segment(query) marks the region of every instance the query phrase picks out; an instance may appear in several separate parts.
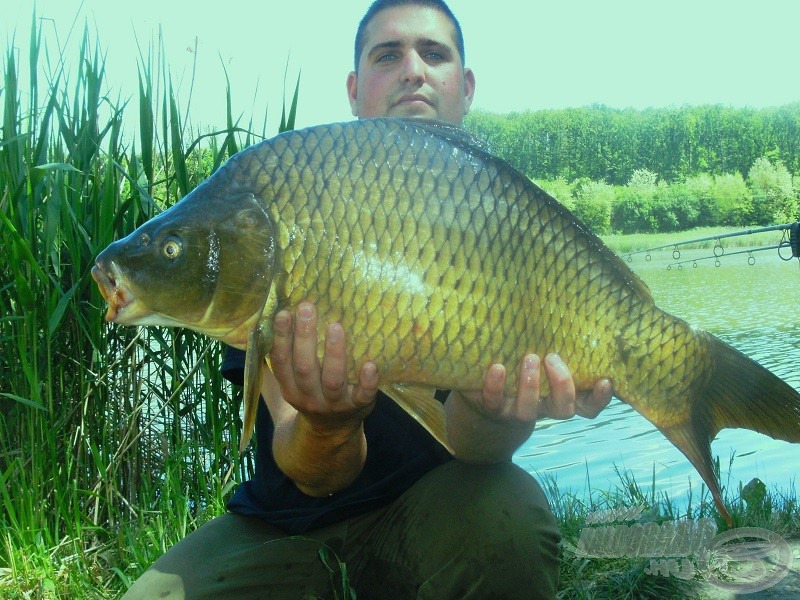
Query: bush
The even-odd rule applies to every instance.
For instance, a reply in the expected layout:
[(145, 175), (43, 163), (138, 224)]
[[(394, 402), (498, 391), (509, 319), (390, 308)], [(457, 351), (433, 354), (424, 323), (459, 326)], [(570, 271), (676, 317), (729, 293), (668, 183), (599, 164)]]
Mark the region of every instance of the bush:
[(717, 200), (714, 195), (714, 178), (708, 174), (701, 174), (696, 176), (687, 178), (684, 184), (687, 194), (694, 198), (697, 209), (696, 224), (701, 227), (717, 225), (720, 221), (720, 216), (721, 212)]
[(658, 231), (669, 232), (690, 229), (697, 226), (699, 214), (699, 203), (697, 198), (686, 184), (662, 185), (658, 186), (653, 196), (653, 207), (654, 217), (657, 223)]
[(617, 199), (612, 212), (612, 226), (614, 230), (623, 233), (649, 233), (658, 231), (658, 223), (653, 211), (653, 198), (658, 187), (657, 174), (645, 169), (636, 169), (627, 185), (619, 190), (617, 194)]
[(740, 173), (731, 173), (715, 177), (712, 192), (716, 212), (714, 225), (743, 226), (751, 222), (753, 211), (752, 193), (747, 186), (744, 179)]
[(748, 174), (748, 183), (752, 192), (753, 204), (753, 217), (758, 225), (767, 225), (795, 220), (798, 215), (798, 200), (793, 188), (792, 176), (781, 161), (777, 161), (773, 164), (767, 157), (760, 157), (755, 161)]
[(652, 205), (652, 197), (640, 193), (626, 186), (617, 191), (616, 200), (613, 207), (611, 223), (613, 231), (625, 234), (641, 232), (652, 233), (657, 231), (657, 224), (653, 216)]
[(537, 185), (562, 204), (571, 210), (574, 209), (575, 202), (572, 193), (572, 186), (563, 178), (559, 178), (554, 180), (545, 180), (536, 182)]
[(610, 233), (612, 212), (616, 197), (615, 188), (603, 181), (596, 182), (589, 180), (583, 180), (575, 189), (575, 199), (574, 214), (599, 235)]

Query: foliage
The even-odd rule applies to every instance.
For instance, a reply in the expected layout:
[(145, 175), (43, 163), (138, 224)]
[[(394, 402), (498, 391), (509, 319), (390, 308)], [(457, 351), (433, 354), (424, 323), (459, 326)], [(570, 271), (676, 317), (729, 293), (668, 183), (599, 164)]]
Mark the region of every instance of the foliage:
[(612, 223), (614, 230), (624, 233), (643, 232), (657, 232), (657, 225), (653, 211), (653, 200), (657, 187), (657, 175), (645, 169), (634, 171), (628, 184), (617, 193), (617, 201), (613, 208)]
[(616, 202), (616, 191), (612, 186), (603, 181), (579, 180), (575, 188), (575, 197), (574, 214), (597, 234), (605, 234), (610, 233), (612, 212)]
[(584, 177), (618, 186), (625, 185), (637, 169), (648, 169), (670, 183), (705, 173), (713, 176), (737, 172), (745, 176), (758, 157), (767, 156), (772, 162), (779, 161), (792, 173), (800, 173), (800, 102), (780, 107), (759, 109), (725, 107), (720, 105), (676, 107), (644, 110), (614, 109), (602, 105), (558, 110), (543, 110), (500, 115), (479, 111), (470, 112), (465, 121), (466, 127), (486, 139), (493, 150), (535, 180), (553, 180), (562, 177), (569, 181)]
[(563, 178), (558, 178), (558, 179), (547, 181), (539, 181), (537, 183), (542, 189), (569, 209), (574, 209), (575, 201), (572, 189), (572, 185)]
[(792, 176), (782, 162), (778, 161), (774, 163), (766, 157), (760, 157), (755, 161), (748, 174), (748, 181), (752, 190), (754, 222), (761, 225), (766, 225), (776, 222), (784, 222), (796, 217), (798, 213), (798, 200), (794, 189)]
[(709, 223), (714, 222), (721, 225), (742, 226), (749, 223), (754, 212), (753, 208), (752, 193), (741, 174), (735, 173), (715, 176), (711, 193), (711, 199), (708, 205), (708, 210), (712, 218), (717, 217), (714, 221), (708, 220)]
[[(800, 190), (796, 181), (800, 167), (800, 103), (760, 110), (707, 106), (643, 110), (617, 110), (602, 106), (557, 110), (547, 110), (501, 115), (478, 111), (468, 115), (464, 126), (485, 139), (493, 151), (538, 182), (598, 233), (679, 231), (694, 227), (761, 225), (789, 222), (800, 217)], [(611, 189), (585, 185), (589, 181), (610, 185)], [(602, 189), (602, 197), (593, 193)]]
[(738, 172), (712, 176), (704, 173), (670, 185), (653, 172), (646, 169), (635, 170), (626, 186), (616, 186), (582, 177), (570, 183), (563, 178), (539, 182), (540, 186), (571, 210), (580, 219), (598, 234), (603, 235), (614, 232), (626, 234), (685, 231), (696, 227), (766, 225), (789, 222), (800, 218), (800, 190), (797, 186), (797, 177), (792, 177), (781, 163), (773, 164), (763, 156), (756, 161), (746, 180)]

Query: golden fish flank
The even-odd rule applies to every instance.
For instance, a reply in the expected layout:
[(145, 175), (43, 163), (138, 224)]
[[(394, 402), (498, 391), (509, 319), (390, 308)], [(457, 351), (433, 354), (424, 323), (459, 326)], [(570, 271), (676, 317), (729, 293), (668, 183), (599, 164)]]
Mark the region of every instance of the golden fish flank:
[[(241, 152), (182, 201), (101, 253), (93, 273), (109, 303), (108, 319), (124, 324), (181, 324), (247, 350), (244, 445), (252, 432), (264, 359), (271, 347), (271, 322), (278, 308), (294, 308), (305, 298), (316, 303), (321, 322), (341, 322), (347, 333), (351, 381), (359, 364), (368, 359), (377, 362), (383, 389), (447, 445), (442, 406), (432, 398), (432, 389), (479, 390), (490, 362), (517, 364), (525, 353), (557, 351), (567, 358), (579, 388), (588, 390), (599, 377), (612, 378), (616, 394), (652, 422), (688, 457), (708, 485), (723, 515), (728, 518), (712, 468), (710, 441), (722, 427), (744, 427), (787, 441), (800, 442), (800, 394), (760, 366), (715, 338), (656, 308), (645, 284), (566, 209), (460, 129), (432, 121), (377, 119), (291, 131)], [(183, 251), (171, 259), (160, 251), (165, 242), (176, 239)], [(516, 390), (516, 370), (509, 369), (508, 392)], [(218, 240), (210, 263), (208, 239)], [(209, 274), (207, 264), (217, 264), (217, 271)]]

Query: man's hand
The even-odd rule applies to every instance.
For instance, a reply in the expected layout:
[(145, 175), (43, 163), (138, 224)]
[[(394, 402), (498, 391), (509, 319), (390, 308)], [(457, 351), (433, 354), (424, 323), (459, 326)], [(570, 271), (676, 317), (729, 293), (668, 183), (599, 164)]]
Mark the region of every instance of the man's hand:
[(505, 397), (504, 392), (506, 371), (503, 365), (497, 364), (491, 366), (485, 377), (483, 389), (480, 393), (451, 393), (446, 404), (448, 439), (457, 457), (470, 462), (496, 462), (510, 459), (514, 451), (532, 434), (537, 419), (544, 416), (566, 419), (578, 414), (593, 419), (610, 402), (612, 391), (611, 382), (607, 379), (598, 380), (591, 392), (576, 394), (574, 380), (566, 364), (555, 353), (545, 356), (544, 367), (550, 388), (550, 396), (540, 399), (539, 387), (541, 364), (538, 356), (531, 354), (524, 358), (519, 368), (517, 397)]
[[(610, 402), (612, 395), (612, 386), (610, 380), (604, 378), (597, 381), (591, 391), (576, 393), (574, 380), (568, 367), (557, 354), (548, 354), (544, 361), (544, 367), (551, 393), (546, 397), (539, 398), (540, 362), (538, 356), (532, 354), (525, 357), (520, 367), (517, 397), (504, 397), (504, 388), (506, 376), (505, 368), (500, 363), (491, 366), (484, 380), (484, 385), (480, 399), (488, 414), (503, 418), (513, 418), (523, 421), (535, 420), (544, 417), (559, 419), (569, 419), (576, 415), (588, 418), (595, 418)], [(473, 400), (478, 401), (476, 396), (472, 395)]]
[(357, 428), (373, 407), (377, 391), (378, 377), (377, 369), (374, 363), (368, 362), (361, 367), (358, 386), (347, 385), (347, 363), (345, 337), (341, 324), (335, 323), (327, 326), (323, 361), (321, 366), (317, 354), (317, 313), (313, 304), (304, 302), (299, 305), (294, 325), (291, 313), (285, 309), (275, 316), (273, 346), (269, 356), (272, 370), (280, 386), (283, 399), (305, 417), (311, 425), (321, 432)]
[(265, 375), (262, 391), (274, 423), (273, 454), (279, 467), (304, 493), (314, 496), (324, 496), (345, 488), (358, 476), (365, 462), (367, 449), (362, 422), (374, 407), (378, 383), (378, 373), (374, 363), (368, 362), (361, 367), (358, 386), (348, 385), (344, 333), (340, 323), (329, 325), (326, 331), (324, 354), (321, 365), (317, 356), (317, 312), (312, 304), (305, 302), (299, 306), (295, 320), (289, 311), (281, 311), (275, 316), (273, 348), (270, 353), (272, 372)]

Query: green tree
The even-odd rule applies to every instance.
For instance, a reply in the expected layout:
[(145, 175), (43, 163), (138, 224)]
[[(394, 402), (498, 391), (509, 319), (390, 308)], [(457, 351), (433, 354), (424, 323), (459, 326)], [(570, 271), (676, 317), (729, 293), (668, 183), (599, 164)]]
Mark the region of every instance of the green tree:
[(602, 181), (585, 180), (575, 187), (574, 195), (575, 199), (574, 214), (597, 234), (605, 234), (610, 233), (611, 225), (612, 208), (615, 204), (616, 196), (614, 187)]
[(573, 211), (575, 204), (572, 187), (563, 177), (551, 180), (541, 180), (536, 182), (542, 189), (569, 209)]
[(718, 224), (720, 220), (721, 211), (714, 195), (714, 178), (707, 173), (702, 173), (698, 175), (686, 178), (684, 185), (687, 193), (694, 198), (697, 206), (697, 211), (696, 226), (710, 226)]
[(697, 226), (699, 213), (699, 203), (696, 197), (684, 183), (677, 183), (669, 185), (662, 181), (657, 187), (653, 195), (653, 202), (652, 206), (653, 216), (656, 222), (657, 231), (666, 232), (684, 230)]
[(737, 172), (715, 176), (712, 192), (717, 213), (716, 220), (711, 224), (718, 225), (741, 226), (749, 224), (753, 210), (752, 195), (742, 175)]
[(763, 156), (756, 159), (748, 174), (748, 183), (752, 192), (753, 202), (753, 216), (755, 223), (762, 225), (787, 222), (796, 218), (798, 214), (797, 198), (793, 187), (792, 176), (780, 160), (773, 162)]
[(657, 232), (658, 224), (653, 211), (653, 199), (658, 186), (658, 177), (656, 173), (646, 169), (637, 169), (633, 173), (628, 184), (618, 191), (616, 202), (613, 209), (612, 218), (612, 228), (623, 233), (650, 232)]

